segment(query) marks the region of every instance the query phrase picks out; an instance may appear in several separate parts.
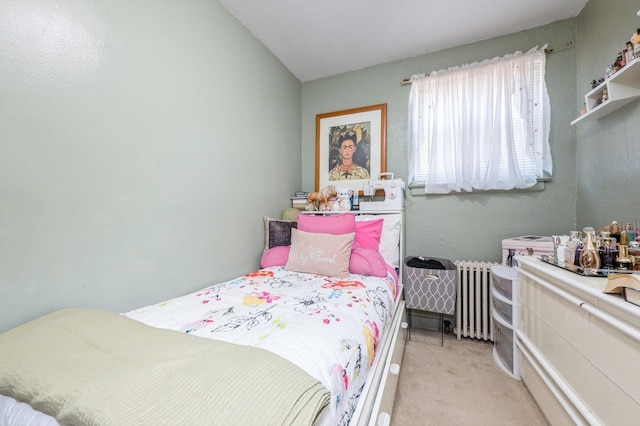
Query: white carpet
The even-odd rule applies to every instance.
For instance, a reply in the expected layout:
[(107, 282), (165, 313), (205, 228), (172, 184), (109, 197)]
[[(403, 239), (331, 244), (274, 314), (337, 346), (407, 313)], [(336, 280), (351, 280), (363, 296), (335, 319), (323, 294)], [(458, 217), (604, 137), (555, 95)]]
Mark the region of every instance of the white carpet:
[(445, 335), (442, 347), (440, 332), (411, 328), (411, 340), (407, 342), (392, 417), (391, 426), (465, 425), (482, 426), (514, 425), (543, 426), (548, 424), (535, 402), (522, 382), (511, 378), (495, 364), (492, 354), (492, 343), (473, 339), (458, 339), (453, 335)]

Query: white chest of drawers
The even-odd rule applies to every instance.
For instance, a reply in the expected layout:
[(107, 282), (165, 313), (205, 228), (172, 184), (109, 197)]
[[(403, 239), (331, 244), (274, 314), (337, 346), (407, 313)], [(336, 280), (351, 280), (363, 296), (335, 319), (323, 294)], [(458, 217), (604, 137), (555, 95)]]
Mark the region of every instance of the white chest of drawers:
[(522, 379), (551, 423), (555, 425), (573, 424), (636, 425), (640, 416), (640, 307), (625, 302), (621, 297), (602, 293), (607, 279), (583, 277), (542, 262), (533, 257), (518, 257), (518, 300), (519, 310), (516, 333)]

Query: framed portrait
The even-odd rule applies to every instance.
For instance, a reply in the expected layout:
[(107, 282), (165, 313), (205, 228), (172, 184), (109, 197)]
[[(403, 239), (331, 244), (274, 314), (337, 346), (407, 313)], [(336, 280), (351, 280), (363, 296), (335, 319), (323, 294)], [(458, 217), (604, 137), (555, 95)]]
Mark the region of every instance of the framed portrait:
[(378, 178), (380, 174), (386, 172), (386, 121), (387, 103), (316, 115), (316, 191), (330, 185), (349, 188), (361, 193), (365, 181)]

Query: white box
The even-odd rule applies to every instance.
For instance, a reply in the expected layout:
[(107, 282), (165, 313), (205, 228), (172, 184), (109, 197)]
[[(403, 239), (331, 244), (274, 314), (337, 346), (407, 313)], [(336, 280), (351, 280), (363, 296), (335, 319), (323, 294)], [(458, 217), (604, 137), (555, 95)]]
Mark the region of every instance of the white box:
[(524, 256), (529, 255), (538, 256), (545, 254), (553, 254), (554, 248), (552, 237), (548, 236), (527, 235), (525, 236), (515, 237), (502, 240), (502, 251), (503, 253), (502, 264), (508, 266), (515, 266), (509, 264), (510, 256), (510, 250), (514, 250), (512, 256)]

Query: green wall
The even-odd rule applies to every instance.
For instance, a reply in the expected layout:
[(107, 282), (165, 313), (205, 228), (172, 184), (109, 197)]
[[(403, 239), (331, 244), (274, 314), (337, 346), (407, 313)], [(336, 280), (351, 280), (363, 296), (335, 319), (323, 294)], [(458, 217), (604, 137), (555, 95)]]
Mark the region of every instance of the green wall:
[[(575, 156), (576, 142), (575, 129), (568, 125), (575, 115), (576, 83), (576, 19), (561, 21), (542, 27), (421, 56), (402, 60), (302, 84), (302, 175), (303, 189), (312, 190), (315, 184), (315, 114), (381, 103), (388, 103), (387, 129), (387, 170), (407, 181), (407, 117), (409, 86), (400, 86), (400, 81), (416, 73), (423, 73), (504, 55), (518, 50), (525, 51), (537, 46), (560, 47), (547, 57), (546, 80), (551, 102), (552, 116), (550, 141), (554, 168), (553, 179), (539, 192), (474, 193), (439, 196), (411, 195), (407, 190), (406, 205), (406, 254), (444, 257), (453, 260), (477, 260), (502, 261), (501, 239), (531, 234), (548, 235), (568, 232), (576, 226), (576, 169)], [(574, 43), (572, 47), (560, 49), (568, 43)]]
[(258, 267), (263, 245), (262, 215), (278, 216), (301, 181), (301, 83), (217, 1), (203, 0), (178, 1), (133, 0), (127, 1), (3, 0), (0, 9), (0, 331), (58, 308), (74, 306), (124, 311), (192, 291)]
[[(406, 195), (407, 253), (462, 259), (501, 261), (501, 239), (520, 235), (565, 233), (577, 227), (638, 220), (639, 190), (629, 184), (638, 180), (638, 101), (599, 121), (570, 126), (582, 104), (589, 82), (600, 75), (640, 22), (636, 14), (638, 6), (629, 0), (590, 0), (580, 17), (521, 32), (302, 84), (218, 2), (195, 0), (190, 2), (138, 0), (128, 2), (45, 0), (4, 0), (0, 5), (0, 322), (0, 331), (52, 310), (69, 306), (84, 306), (123, 311), (165, 299), (236, 275), (257, 266), (263, 242), (261, 215), (279, 216), (293, 190), (315, 187), (315, 114), (381, 103), (388, 103), (387, 170), (407, 180), (406, 127), (409, 88), (399, 82), (410, 75), (499, 56), (544, 45), (560, 48), (548, 56), (546, 78), (552, 104), (551, 149), (555, 172), (543, 191), (427, 196)], [(571, 41), (575, 47), (559, 49)]]
[[(591, 226), (597, 229), (616, 220), (620, 223), (633, 222), (640, 224), (640, 185), (635, 184), (640, 181), (640, 102), (636, 101), (596, 121), (583, 121), (576, 125), (578, 138), (577, 153), (577, 219), (579, 230), (586, 226)], [(640, 17), (636, 16), (640, 3), (630, 0), (590, 0), (578, 17), (578, 33), (579, 37), (576, 112), (583, 105), (585, 93), (591, 89), (590, 81), (602, 77), (608, 64), (612, 63), (636, 30), (640, 27)]]

